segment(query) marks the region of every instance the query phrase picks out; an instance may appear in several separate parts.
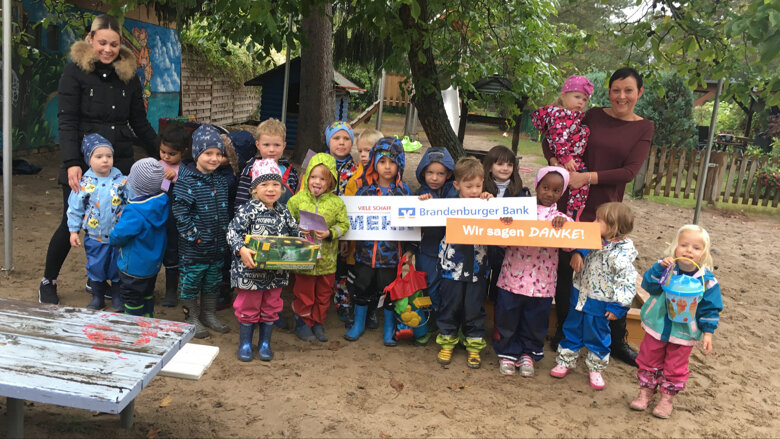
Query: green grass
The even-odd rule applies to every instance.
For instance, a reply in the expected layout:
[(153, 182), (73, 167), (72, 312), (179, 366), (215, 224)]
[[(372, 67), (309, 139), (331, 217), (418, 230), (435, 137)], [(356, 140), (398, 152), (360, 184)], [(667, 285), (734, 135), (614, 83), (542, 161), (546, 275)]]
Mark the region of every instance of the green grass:
[[(545, 163), (542, 153), (541, 143), (523, 139), (519, 139), (518, 144), (517, 154), (523, 156), (529, 156), (533, 155), (541, 157), (544, 163)], [(506, 146), (511, 149), (511, 137), (505, 137), (498, 135), (490, 135), (485, 137), (490, 141)]]

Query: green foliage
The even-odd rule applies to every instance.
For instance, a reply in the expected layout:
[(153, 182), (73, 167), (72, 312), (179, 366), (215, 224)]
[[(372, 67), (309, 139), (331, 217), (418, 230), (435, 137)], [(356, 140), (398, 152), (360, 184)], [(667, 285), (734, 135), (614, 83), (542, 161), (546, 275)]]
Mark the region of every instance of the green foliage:
[[(735, 104), (727, 102), (720, 102), (716, 130), (720, 133), (740, 133), (744, 131), (745, 121), (745, 116), (743, 111)], [(705, 126), (710, 126), (711, 118), (713, 107), (713, 102), (706, 102), (694, 109), (694, 114), (696, 125)]]

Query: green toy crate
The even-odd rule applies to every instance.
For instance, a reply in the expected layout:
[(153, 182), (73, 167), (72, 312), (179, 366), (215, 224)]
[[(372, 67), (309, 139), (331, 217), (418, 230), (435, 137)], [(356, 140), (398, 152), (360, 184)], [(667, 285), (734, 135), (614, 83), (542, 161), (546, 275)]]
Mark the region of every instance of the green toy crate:
[(245, 235), (245, 244), (250, 249), (256, 251), (255, 260), (257, 269), (272, 270), (302, 270), (313, 269), (318, 259), (320, 246), (302, 238), (281, 236), (267, 236)]

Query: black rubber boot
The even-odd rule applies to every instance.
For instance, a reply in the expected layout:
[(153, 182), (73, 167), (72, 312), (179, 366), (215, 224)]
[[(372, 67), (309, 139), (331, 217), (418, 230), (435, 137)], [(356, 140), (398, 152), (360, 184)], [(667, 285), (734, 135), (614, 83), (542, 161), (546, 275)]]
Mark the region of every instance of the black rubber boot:
[(165, 268), (165, 295), (162, 304), (165, 307), (175, 307), (178, 303), (178, 291), (179, 271), (177, 267)]
[(89, 282), (91, 287), (92, 295), (92, 299), (88, 305), (87, 304), (87, 309), (97, 310), (101, 310), (105, 308), (105, 294), (108, 289), (106, 282), (101, 282), (90, 280)]
[(610, 321), (611, 337), (612, 341), (611, 348), (611, 357), (624, 362), (634, 367), (637, 367), (636, 359), (637, 354), (625, 340), (627, 335), (626, 324), (626, 318), (625, 316), (617, 320)]

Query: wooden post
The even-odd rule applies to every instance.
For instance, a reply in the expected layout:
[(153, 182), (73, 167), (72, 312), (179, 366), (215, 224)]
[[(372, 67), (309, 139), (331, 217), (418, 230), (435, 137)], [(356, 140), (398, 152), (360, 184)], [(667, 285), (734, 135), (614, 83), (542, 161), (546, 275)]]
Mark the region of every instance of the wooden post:
[(120, 423), (121, 427), (128, 430), (132, 428), (134, 419), (134, 399), (129, 402), (129, 404), (120, 412)]
[(462, 95), (461, 102), (461, 114), (457, 136), (461, 144), (462, 144), (464, 140), (468, 116), (468, 105), (466, 101), (466, 97)]
[(24, 422), (24, 401), (25, 400), (7, 397), (7, 413), (6, 417), (7, 421), (7, 437), (10, 439), (20, 439), (24, 437), (24, 430), (23, 426)]

